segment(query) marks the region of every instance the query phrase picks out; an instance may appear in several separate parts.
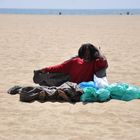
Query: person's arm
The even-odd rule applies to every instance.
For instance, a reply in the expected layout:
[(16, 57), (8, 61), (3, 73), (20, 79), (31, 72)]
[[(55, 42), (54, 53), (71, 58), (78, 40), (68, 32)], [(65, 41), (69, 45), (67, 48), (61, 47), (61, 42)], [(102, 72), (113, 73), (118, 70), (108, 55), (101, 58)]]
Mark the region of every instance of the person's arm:
[(100, 56), (102, 57), (97, 58), (95, 62), (95, 72), (99, 71), (103, 69), (106, 69), (108, 67), (108, 63), (106, 57), (104, 56)]
[(108, 63), (106, 58), (105, 57), (105, 56), (98, 58), (95, 63), (95, 75), (100, 78), (107, 76), (106, 75), (106, 70), (108, 66)]
[(71, 59), (69, 60), (68, 60), (64, 62), (61, 64), (60, 64), (53, 66), (46, 67), (42, 69), (40, 70), (45, 73), (48, 72), (58, 72), (62, 73), (60, 72), (64, 73), (68, 73), (72, 63), (72, 59)]

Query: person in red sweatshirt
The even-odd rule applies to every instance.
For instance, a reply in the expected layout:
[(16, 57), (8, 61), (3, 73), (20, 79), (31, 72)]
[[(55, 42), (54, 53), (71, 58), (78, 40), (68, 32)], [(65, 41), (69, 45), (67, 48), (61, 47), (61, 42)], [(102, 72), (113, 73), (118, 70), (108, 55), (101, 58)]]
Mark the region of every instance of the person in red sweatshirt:
[[(97, 77), (102, 77), (106, 76), (106, 69), (108, 66), (107, 59), (101, 54), (99, 49), (98, 49), (93, 45), (89, 43), (85, 43), (87, 44), (82, 44), (78, 51), (78, 56), (72, 58), (60, 64), (53, 66), (46, 67), (36, 71), (34, 72), (38, 74), (38, 76), (36, 77), (34, 77), (34, 81), (35, 83), (39, 83), (41, 85), (58, 86), (56, 85), (58, 84), (47, 84), (47, 82), (50, 78), (50, 77), (54, 80), (55, 80), (55, 76), (48, 76), (51, 74), (55, 73), (56, 75), (63, 74), (65, 74), (61, 77), (60, 75), (59, 79), (69, 76), (64, 81), (62, 80), (59, 85), (60, 85), (65, 82), (68, 81), (76, 83), (92, 81), (93, 80), (93, 76), (95, 73)], [(44, 74), (44, 81), (43, 78), (39, 77), (39, 74), (42, 75)], [(38, 80), (39, 79), (41, 80)]]

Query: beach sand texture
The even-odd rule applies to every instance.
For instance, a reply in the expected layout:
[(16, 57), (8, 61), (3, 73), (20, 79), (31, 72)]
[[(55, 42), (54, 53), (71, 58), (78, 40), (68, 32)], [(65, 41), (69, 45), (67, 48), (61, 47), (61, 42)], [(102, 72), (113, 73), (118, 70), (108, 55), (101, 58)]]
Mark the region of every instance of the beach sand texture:
[(96, 46), (100, 46), (102, 51), (107, 57), (109, 65), (107, 72), (107, 76), (109, 83), (120, 82), (124, 82), (135, 85), (140, 87), (140, 16), (58, 16), (36, 15), (0, 15), (0, 97), (0, 140), (10, 140), (8, 139), (19, 140), (23, 139), (30, 140), (77, 140), (115, 140), (119, 139), (124, 140), (140, 140), (140, 100), (135, 100), (128, 102), (114, 100), (104, 103), (92, 103), (86, 104), (78, 103), (74, 104), (66, 103), (50, 102), (40, 103), (36, 101), (32, 103), (23, 103), (19, 101), (19, 95), (15, 95), (11, 96), (6, 93), (9, 88), (15, 85), (27, 86), (31, 85), (35, 85), (32, 80), (33, 72), (34, 69), (39, 69), (43, 67), (60, 63), (69, 58), (77, 54), (77, 51), (82, 44), (88, 42), (92, 43)]

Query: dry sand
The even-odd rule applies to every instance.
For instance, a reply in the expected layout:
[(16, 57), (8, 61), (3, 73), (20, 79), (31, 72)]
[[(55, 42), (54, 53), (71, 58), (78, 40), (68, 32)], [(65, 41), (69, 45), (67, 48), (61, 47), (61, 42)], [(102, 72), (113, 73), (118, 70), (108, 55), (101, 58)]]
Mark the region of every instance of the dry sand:
[(84, 105), (81, 102), (74, 105), (69, 103), (52, 103), (50, 102), (40, 103), (36, 101), (32, 103), (23, 103), (19, 101), (19, 95), (10, 96), (5, 92), (11, 87), (15, 85), (27, 86), (31, 85), (35, 85), (32, 80), (33, 72), (34, 69), (38, 69), (43, 67), (60, 63), (76, 54), (78, 49), (82, 43), (90, 42), (97, 46), (100, 46), (102, 50), (108, 59), (109, 65), (107, 73), (109, 83), (120, 82), (118, 81), (125, 82), (136, 85), (140, 87), (140, 16), (62, 16), (28, 15), (0, 15), (0, 97), (0, 140), (7, 140), (11, 139), (16, 140), (20, 140), (24, 139), (29, 140), (95, 140), (115, 140), (119, 139), (124, 140), (140, 140), (140, 100), (135, 100), (128, 102), (114, 100), (104, 103), (91, 103)]

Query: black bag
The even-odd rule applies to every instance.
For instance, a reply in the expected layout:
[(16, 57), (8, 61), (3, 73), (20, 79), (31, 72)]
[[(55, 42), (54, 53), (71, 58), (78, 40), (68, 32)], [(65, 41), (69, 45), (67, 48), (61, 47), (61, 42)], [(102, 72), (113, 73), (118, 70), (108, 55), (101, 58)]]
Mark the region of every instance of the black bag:
[(48, 86), (59, 86), (65, 82), (69, 81), (70, 80), (70, 76), (68, 74), (60, 73), (54, 73), (46, 72), (48, 73), (43, 73), (39, 71), (34, 71), (34, 74), (33, 79), (34, 83), (41, 85)]

